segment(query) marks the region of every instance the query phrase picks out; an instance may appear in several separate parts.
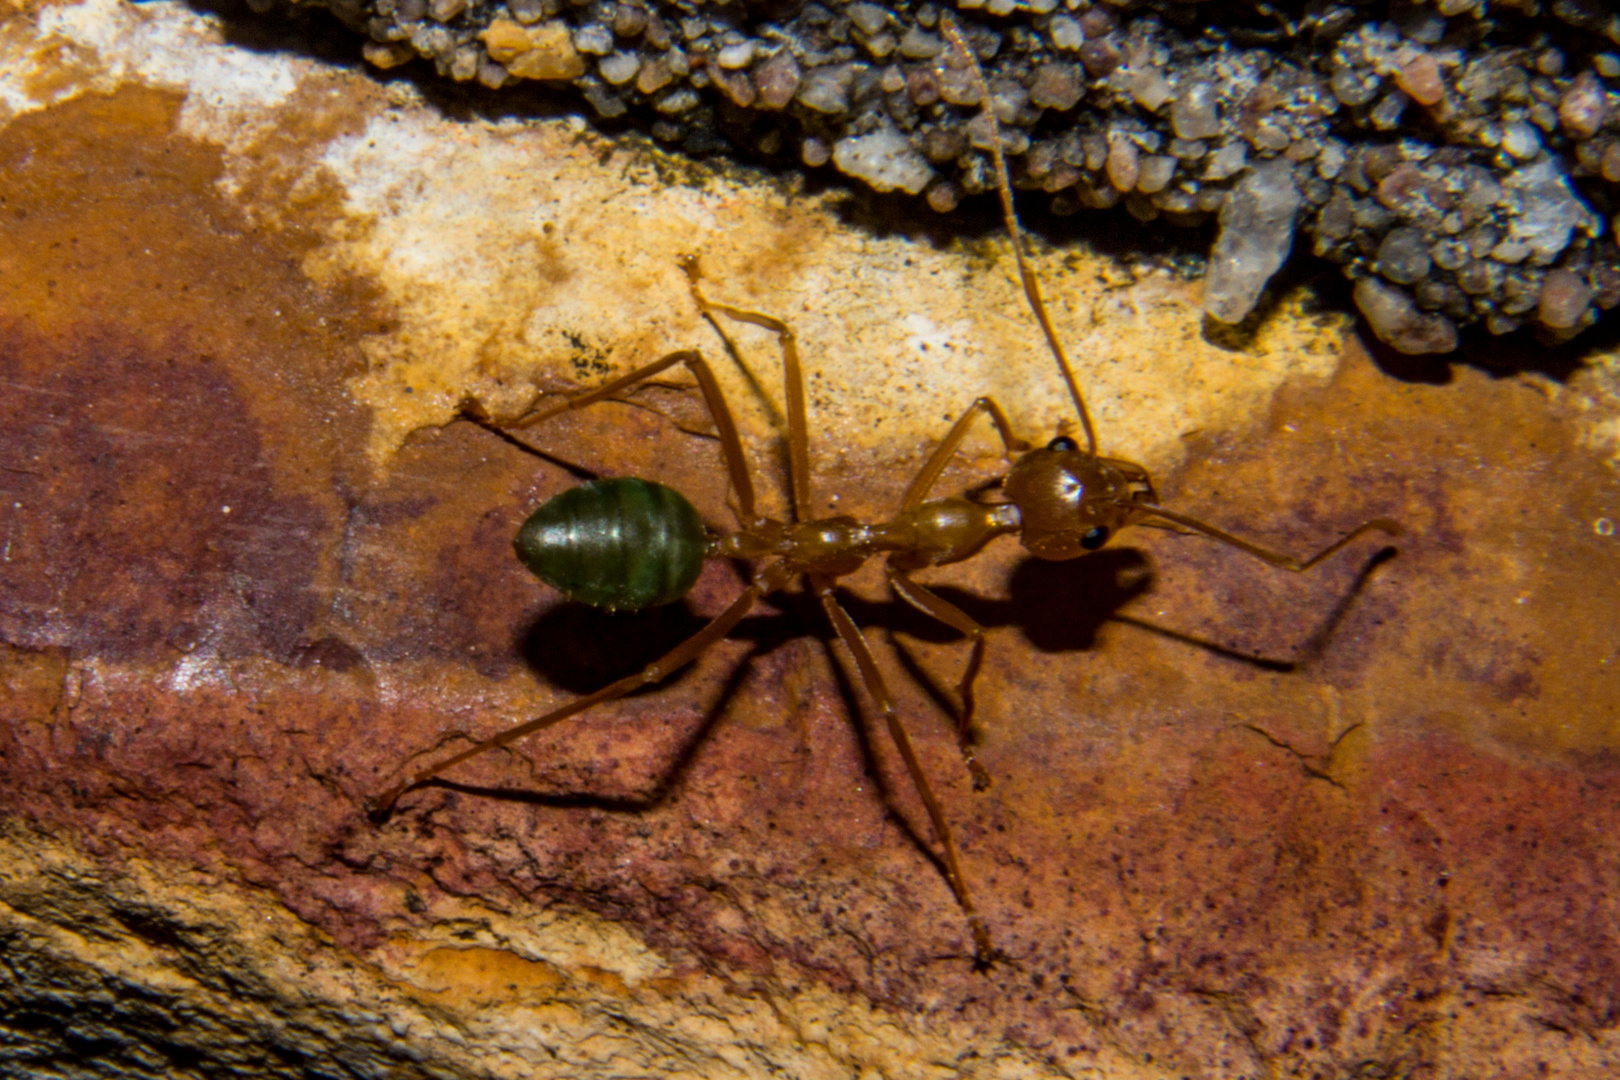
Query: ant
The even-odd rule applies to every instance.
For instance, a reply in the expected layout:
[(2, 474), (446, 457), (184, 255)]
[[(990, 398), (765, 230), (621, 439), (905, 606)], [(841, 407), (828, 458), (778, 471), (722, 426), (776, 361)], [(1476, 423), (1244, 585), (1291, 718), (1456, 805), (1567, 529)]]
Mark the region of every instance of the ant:
[[(1401, 527), (1386, 518), (1367, 522), (1302, 562), (1160, 505), (1148, 472), (1139, 464), (1099, 455), (1094, 423), (1026, 261), (999, 134), (983, 74), (957, 27), (947, 17), (941, 24), (983, 101), (1001, 207), (1025, 294), (1066, 383), (1085, 437), (1084, 447), (1062, 432), (1040, 449), (1017, 437), (1004, 410), (990, 397), (980, 397), (962, 414), (910, 483), (892, 520), (868, 525), (849, 516), (813, 517), (808, 425), (801, 365), (794, 333), (780, 318), (707, 299), (695, 256), (680, 257), (696, 305), (728, 347), (732, 346), (716, 315), (775, 332), (783, 356), (792, 515), (786, 523), (759, 513), (749, 468), (731, 411), (704, 356), (696, 350), (678, 350), (598, 387), (499, 426), (472, 403), (464, 416), (536, 454), (506, 433), (612, 397), (680, 363), (693, 373), (714, 421), (735, 501), (736, 531), (711, 531), (685, 496), (664, 485), (637, 478), (598, 479), (568, 490), (543, 503), (523, 524), (514, 543), (519, 558), (542, 580), (577, 601), (613, 610), (636, 610), (677, 601), (692, 588), (706, 559), (741, 560), (755, 566), (749, 588), (697, 633), (640, 671), (416, 772), (369, 802), (373, 818), (385, 819), (403, 793), (467, 761), (667, 677), (724, 638), (761, 599), (802, 577), (856, 664), (865, 688), (881, 712), (942, 846), (945, 875), (971, 930), (978, 964), (987, 967), (994, 954), (989, 930), (972, 901), (953, 835), (862, 632), (837, 599), (838, 581), (881, 553), (891, 588), (904, 602), (972, 639), (956, 736), (978, 791), (990, 781), (972, 751), (972, 684), (984, 658), (986, 628), (911, 576), (917, 571), (970, 559), (999, 536), (1014, 534), (1031, 554), (1045, 560), (1068, 560), (1099, 549), (1128, 524), (1195, 531), (1292, 572), (1304, 572), (1371, 530), (1399, 536)], [(980, 415), (994, 424), (1011, 464), (1003, 478), (962, 495), (930, 499), (935, 484)]]

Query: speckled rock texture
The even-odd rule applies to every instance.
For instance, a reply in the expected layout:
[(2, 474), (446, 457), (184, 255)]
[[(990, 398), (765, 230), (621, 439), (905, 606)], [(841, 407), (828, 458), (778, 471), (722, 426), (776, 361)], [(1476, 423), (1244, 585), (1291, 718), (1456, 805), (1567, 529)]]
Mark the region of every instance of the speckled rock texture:
[[(929, 581), (991, 630), (978, 707), (989, 790), (973, 792), (950, 731), (964, 643), (893, 600), (871, 571), (849, 579), (849, 596), (943, 801), (1001, 956), (981, 972), (902, 766), (813, 603), (778, 595), (687, 673), (407, 795), (387, 824), (368, 821), (363, 803), (418, 760), (520, 721), (639, 667), (737, 594), (740, 569), (711, 563), (686, 604), (611, 618), (561, 601), (511, 557), (517, 522), (574, 478), (454, 416), (469, 396), (499, 416), (684, 346), (714, 359), (772, 506), (780, 505), (780, 379), (771, 336), (741, 333), (732, 359), (692, 310), (672, 254), (700, 251), (715, 295), (782, 314), (798, 329), (810, 381), (817, 491), (831, 512), (884, 516), (954, 415), (985, 390), (1004, 396), (1019, 430), (1047, 439), (1065, 410), (1000, 241), (951, 246), (843, 221), (839, 203), (597, 137), (578, 124), (463, 124), (350, 70), (225, 45), (215, 23), (176, 6), (90, 3), (11, 9), (0, 35), (0, 729), (0, 1073), (32, 1077), (870, 1077), (1605, 1076), (1620, 1066), (1620, 774), (1615, 610), (1620, 610), (1620, 362), (1607, 352), (1544, 351), (1537, 374), (1503, 377), (1363, 347), (1345, 322), (1296, 294), (1249, 334), (1207, 339), (1198, 284), (1152, 266), (1044, 251), (1037, 260), (1110, 450), (1154, 467), (1165, 503), (1298, 553), (1379, 514), (1406, 524), (1393, 555), (1371, 539), (1302, 578), (1193, 537), (1140, 529), (1074, 563), (1034, 563), (1007, 541)], [(555, 458), (678, 486), (712, 522), (728, 520), (716, 445), (689, 380), (673, 379), (526, 433)], [(989, 433), (971, 440), (943, 483), (961, 491), (1004, 468)]]
[[(984, 69), (1018, 187), (1048, 192), (1058, 213), (1122, 207), (1137, 219), (1195, 226), (1216, 217), (1222, 241), (1212, 250), (1206, 311), (1219, 320), (1241, 322), (1290, 248), (1308, 249), (1374, 286), (1356, 292), (1372, 331), (1404, 353), (1451, 352), (1458, 327), (1481, 322), (1495, 335), (1534, 325), (1544, 340), (1568, 340), (1620, 302), (1620, 253), (1611, 230), (1620, 168), (1620, 17), (1602, 0), (1379, 0), (1371, 3), (1150, 0), (959, 0), (958, 4), (841, 2), (752, 5), (710, 0), (312, 0), (369, 37), (365, 56), (383, 70), (425, 57), (443, 77), (498, 89), (533, 80), (574, 86), (604, 123), (630, 122), (690, 154), (826, 165), (882, 191), (903, 190), (943, 212), (990, 185), (989, 139), (975, 83), (943, 35), (943, 19), (958, 19)], [(1239, 248), (1252, 236), (1272, 254), (1257, 258)], [(298, 8), (263, 0), (262, 11)]]

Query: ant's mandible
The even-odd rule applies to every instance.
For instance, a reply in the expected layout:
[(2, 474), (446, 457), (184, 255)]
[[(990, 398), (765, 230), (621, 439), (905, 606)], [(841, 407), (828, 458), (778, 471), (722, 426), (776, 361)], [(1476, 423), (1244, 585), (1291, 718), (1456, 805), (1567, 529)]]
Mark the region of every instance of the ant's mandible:
[[(1099, 455), (1093, 421), (1026, 261), (990, 96), (978, 63), (953, 21), (941, 20), (958, 62), (966, 67), (983, 103), (1002, 210), (1025, 293), (1071, 395), (1084, 435), (1084, 446), (1064, 433), (1037, 450), (1016, 436), (1004, 411), (991, 397), (979, 397), (961, 416), (910, 483), (892, 520), (868, 525), (849, 516), (813, 518), (808, 426), (802, 372), (793, 331), (776, 317), (708, 300), (695, 257), (681, 257), (697, 307), (723, 337), (716, 314), (776, 332), (783, 353), (792, 519), (785, 522), (758, 513), (749, 467), (732, 415), (706, 359), (696, 350), (679, 350), (597, 388), (527, 414), (506, 427), (525, 427), (614, 396), (680, 363), (691, 370), (713, 417), (735, 500), (736, 531), (708, 530), (687, 498), (663, 485), (636, 478), (601, 479), (570, 489), (548, 500), (526, 520), (514, 541), (518, 556), (538, 577), (575, 600), (612, 610), (635, 610), (677, 601), (692, 588), (706, 559), (746, 560), (756, 566), (750, 586), (704, 629), (638, 672), (410, 775), (369, 802), (374, 817), (385, 818), (403, 793), (471, 759), (665, 678), (726, 637), (760, 599), (803, 577), (856, 664), (917, 789), (942, 849), (948, 882), (968, 922), (981, 965), (993, 958), (990, 934), (972, 899), (949, 826), (862, 632), (837, 599), (837, 582), (882, 553), (889, 582), (901, 600), (972, 639), (972, 649), (962, 682), (958, 740), (978, 790), (990, 780), (972, 752), (972, 683), (983, 661), (986, 628), (912, 577), (916, 571), (969, 559), (997, 537), (1012, 534), (1038, 559), (1066, 561), (1096, 550), (1127, 525), (1146, 524), (1193, 530), (1290, 571), (1304, 572), (1370, 530), (1399, 536), (1399, 526), (1388, 518), (1369, 521), (1304, 561), (1260, 546), (1159, 504), (1147, 470), (1138, 464)], [(987, 415), (1013, 461), (994, 499), (983, 487), (967, 495), (930, 500), (929, 494), (976, 419)], [(467, 417), (501, 432), (472, 405)]]

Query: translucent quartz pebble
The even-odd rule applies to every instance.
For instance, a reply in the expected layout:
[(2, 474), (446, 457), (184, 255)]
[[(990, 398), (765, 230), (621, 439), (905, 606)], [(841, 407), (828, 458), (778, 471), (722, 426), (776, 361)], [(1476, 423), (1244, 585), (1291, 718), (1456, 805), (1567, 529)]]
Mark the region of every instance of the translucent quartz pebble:
[(1292, 178), (1292, 166), (1283, 158), (1256, 163), (1239, 182), (1225, 202), (1220, 213), (1220, 233), (1211, 255), (1205, 286), (1204, 310), (1215, 319), (1231, 325), (1240, 322), (1252, 311), (1265, 284), (1286, 259), (1292, 244), (1295, 221), (1301, 198)]

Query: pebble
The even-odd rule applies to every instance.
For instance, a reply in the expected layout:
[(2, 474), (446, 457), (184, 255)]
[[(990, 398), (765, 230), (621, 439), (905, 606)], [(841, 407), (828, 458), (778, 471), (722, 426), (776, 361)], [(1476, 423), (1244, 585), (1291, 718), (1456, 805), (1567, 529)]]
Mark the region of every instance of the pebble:
[(661, 57), (650, 60), (643, 65), (636, 80), (636, 89), (644, 95), (652, 95), (670, 83), (675, 78), (666, 59)]
[(890, 16), (886, 9), (875, 4), (867, 3), (856, 3), (846, 9), (846, 13), (854, 25), (863, 33), (869, 36), (875, 35), (882, 31), (887, 24)]
[(1205, 284), (1204, 311), (1220, 322), (1238, 324), (1252, 311), (1264, 287), (1290, 251), (1301, 196), (1293, 183), (1292, 168), (1285, 160), (1275, 159), (1252, 166), (1231, 192), (1220, 212), (1220, 231), (1210, 258)]
[(1529, 245), (1531, 257), (1541, 265), (1549, 264), (1569, 243), (1572, 232), (1578, 227), (1593, 236), (1601, 229), (1601, 222), (1574, 194), (1552, 160), (1543, 159), (1509, 175), (1502, 184), (1504, 197), (1516, 212), (1508, 235)]
[(1415, 101), (1424, 106), (1436, 105), (1445, 98), (1445, 85), (1442, 79), (1438, 62), (1430, 53), (1420, 53), (1407, 62), (1395, 74), (1395, 84)]
[(1596, 292), (1587, 282), (1569, 269), (1555, 268), (1547, 273), (1543, 281), (1537, 306), (1538, 320), (1547, 327), (1559, 330), (1566, 330), (1578, 327), (1588, 313)]
[(1085, 41), (1085, 36), (1079, 22), (1066, 15), (1058, 15), (1051, 20), (1048, 31), (1053, 45), (1058, 49), (1071, 52), (1078, 51)]
[(614, 8), (613, 30), (616, 35), (623, 38), (634, 38), (642, 34), (648, 24), (648, 16), (646, 10), (638, 5), (626, 4), (619, 4)]
[(1121, 133), (1110, 138), (1106, 168), (1108, 177), (1114, 188), (1122, 193), (1135, 189), (1140, 173), (1140, 154), (1135, 144)]
[(1420, 310), (1407, 294), (1369, 277), (1357, 280), (1353, 294), (1355, 303), (1379, 339), (1398, 351), (1408, 354), (1446, 353), (1455, 350), (1457, 343), (1457, 331), (1455, 325), (1443, 315), (1426, 313)]
[(899, 44), (899, 50), (902, 56), (912, 60), (930, 59), (941, 54), (945, 47), (942, 39), (936, 35), (914, 27), (906, 31)]
[(466, 9), (468, 0), (429, 0), (427, 9), (429, 16), (441, 23), (449, 22)]
[(789, 50), (783, 49), (760, 65), (753, 75), (758, 93), (758, 103), (764, 108), (778, 110), (785, 108), (794, 98), (801, 83), (800, 68)]
[(667, 115), (678, 115), (689, 111), (697, 107), (700, 101), (695, 91), (685, 87), (681, 87), (671, 91), (659, 99), (655, 101), (654, 106), (660, 113)]
[(1150, 112), (1155, 111), (1171, 98), (1172, 91), (1169, 83), (1159, 71), (1152, 68), (1134, 72), (1129, 77), (1130, 92), (1140, 106)]
[(717, 63), (722, 69), (735, 70), (747, 68), (753, 63), (756, 49), (755, 43), (751, 40), (746, 40), (740, 43), (726, 46), (720, 50), (717, 56)]
[(1431, 267), (1431, 259), (1421, 231), (1410, 227), (1398, 227), (1390, 230), (1385, 236), (1376, 253), (1377, 269), (1386, 279), (1404, 285), (1416, 284), (1426, 278)]
[(947, 181), (933, 184), (927, 189), (926, 198), (931, 208), (940, 213), (947, 213), (955, 209), (959, 203), (963, 193), (958, 185)]
[(839, 140), (833, 150), (832, 159), (836, 167), (845, 174), (863, 179), (879, 192), (902, 190), (913, 195), (920, 194), (934, 177), (934, 171), (925, 158), (916, 151), (904, 134), (890, 128), (864, 135)]
[(574, 45), (581, 53), (598, 56), (605, 56), (613, 51), (614, 44), (612, 32), (607, 26), (599, 24), (590, 24), (576, 31), (574, 38)]
[(526, 28), (512, 20), (501, 19), (494, 22), (479, 35), (492, 59), (501, 64), (512, 76), (536, 80), (571, 80), (585, 74), (585, 62), (576, 49), (568, 25), (558, 19)]
[(1504, 127), (1501, 145), (1504, 152), (1520, 160), (1529, 160), (1537, 156), (1541, 150), (1541, 141), (1535, 127), (1524, 122), (1513, 122)]
[(508, 9), (515, 20), (526, 26), (538, 22), (546, 16), (545, 5), (542, 0), (508, 0)]
[(641, 67), (641, 58), (635, 53), (614, 52), (598, 61), (598, 70), (604, 80), (614, 86), (623, 85), (636, 77)]
[(1157, 193), (1167, 187), (1175, 172), (1177, 165), (1176, 158), (1156, 155), (1140, 158), (1139, 171), (1136, 186), (1137, 191), (1146, 194)]
[(1219, 148), (1209, 157), (1202, 177), (1209, 181), (1221, 181), (1237, 174), (1245, 167), (1247, 160), (1247, 147), (1241, 142), (1234, 141)]
[(1198, 80), (1186, 85), (1172, 107), (1171, 116), (1172, 129), (1177, 137), (1184, 140), (1205, 140), (1214, 138), (1222, 133), (1217, 110), (1215, 89), (1208, 81)]
[(1033, 81), (1029, 89), (1029, 102), (1036, 106), (1066, 112), (1078, 103), (1083, 93), (1082, 72), (1076, 65), (1067, 63), (1042, 64), (1036, 69)]
[(1601, 129), (1608, 113), (1606, 94), (1602, 85), (1592, 72), (1583, 72), (1573, 82), (1562, 98), (1558, 110), (1559, 120), (1565, 131), (1577, 138), (1589, 138)]
[(798, 87), (797, 100), (806, 107), (821, 113), (836, 114), (847, 112), (850, 106), (849, 92), (854, 80), (854, 69), (849, 63), (815, 68), (804, 76)]

